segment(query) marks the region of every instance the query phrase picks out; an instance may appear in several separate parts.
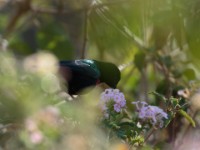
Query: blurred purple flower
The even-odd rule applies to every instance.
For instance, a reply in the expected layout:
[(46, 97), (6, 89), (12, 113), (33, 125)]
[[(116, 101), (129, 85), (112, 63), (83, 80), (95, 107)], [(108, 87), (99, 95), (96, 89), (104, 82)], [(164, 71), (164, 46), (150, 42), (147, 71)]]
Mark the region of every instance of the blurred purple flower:
[(108, 103), (113, 102), (114, 102), (113, 107), (116, 112), (119, 112), (123, 109), (121, 108), (125, 108), (126, 104), (126, 102), (124, 94), (122, 93), (117, 89), (107, 89), (101, 94), (100, 103), (102, 107), (102, 109), (104, 112), (108, 110)]
[(142, 121), (147, 122), (149, 121), (152, 125), (157, 127), (158, 125), (161, 129), (163, 126), (163, 118), (167, 119), (168, 118), (167, 113), (166, 113), (160, 108), (156, 106), (153, 106), (149, 105), (145, 102), (144, 102), (136, 101), (138, 102), (133, 102), (131, 103), (135, 105), (138, 112), (138, 119), (139, 117)]

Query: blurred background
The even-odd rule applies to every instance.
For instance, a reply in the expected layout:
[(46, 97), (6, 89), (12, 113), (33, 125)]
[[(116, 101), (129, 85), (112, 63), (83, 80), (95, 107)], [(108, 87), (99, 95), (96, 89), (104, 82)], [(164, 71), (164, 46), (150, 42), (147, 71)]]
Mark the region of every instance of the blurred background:
[[(129, 148), (115, 138), (111, 144), (107, 140), (107, 136), (105, 132), (95, 124), (97, 120), (99, 113), (95, 108), (98, 102), (97, 93), (102, 92), (98, 88), (88, 95), (81, 97), (82, 101), (66, 105), (63, 101), (63, 95), (57, 95), (60, 90), (57, 77), (53, 75), (57, 70), (54, 65), (59, 60), (81, 59), (86, 58), (112, 62), (120, 68), (122, 76), (118, 88), (124, 92), (128, 104), (137, 100), (146, 101), (158, 106), (162, 105), (157, 97), (149, 94), (149, 92), (155, 91), (163, 95), (168, 98), (172, 96), (176, 97), (179, 90), (187, 90), (185, 99), (194, 106), (198, 106), (199, 97), (200, 42), (200, 0), (194, 0), (105, 0), (0, 0), (0, 46), (1, 52), (0, 57), (0, 110), (1, 114), (0, 121), (0, 144), (2, 148), (13, 149), (19, 148), (24, 149), (65, 149), (73, 150), (78, 149), (110, 149), (123, 150)], [(173, 137), (166, 133), (168, 131), (160, 131), (157, 135), (163, 135), (163, 139), (170, 141), (174, 141), (178, 135)], [(176, 129), (177, 133), (187, 127), (187, 123), (183, 122), (179, 118)], [(192, 108), (191, 105), (190, 112), (194, 120), (198, 122), (198, 107)], [(26, 131), (21, 131), (21, 123), (25, 123)], [(88, 107), (90, 111), (95, 112), (92, 116), (88, 111)], [(153, 138), (158, 143), (159, 136)], [(92, 131), (87, 127), (89, 126), (95, 129)], [(75, 144), (68, 144), (75, 141), (78, 142)], [(89, 116), (83, 119), (82, 116)], [(20, 134), (17, 133), (20, 128)], [(130, 106), (130, 110), (134, 109)]]

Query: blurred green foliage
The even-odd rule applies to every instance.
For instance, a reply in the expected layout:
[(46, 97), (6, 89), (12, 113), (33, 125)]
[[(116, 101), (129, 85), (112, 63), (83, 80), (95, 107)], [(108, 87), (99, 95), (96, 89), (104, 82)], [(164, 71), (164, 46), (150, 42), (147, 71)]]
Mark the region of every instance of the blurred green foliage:
[[(136, 100), (147, 101), (152, 104), (163, 107), (165, 104), (158, 95), (149, 94), (149, 92), (155, 91), (167, 99), (174, 98), (188, 107), (183, 107), (184, 112), (190, 112), (194, 120), (198, 115), (198, 111), (188, 104), (198, 100), (197, 96), (199, 87), (200, 39), (200, 10), (199, 0), (161, 0), (84, 0), (80, 1), (68, 0), (65, 1), (61, 0), (41, 1), (37, 0), (5, 1), (0, 2), (0, 51), (8, 50), (9, 52), (1, 52), (0, 57), (0, 114), (2, 114), (0, 118), (0, 141), (1, 147), (5, 147), (12, 143), (9, 149), (16, 149), (11, 146), (19, 146), (28, 149), (60, 149), (66, 149), (69, 142), (75, 141), (79, 141), (78, 145), (84, 145), (88, 149), (110, 149), (116, 146), (120, 150), (120, 146), (127, 148), (125, 145), (118, 145), (114, 143), (119, 141), (115, 136), (114, 141), (111, 145), (104, 139), (108, 138), (104, 130), (95, 124), (99, 114), (94, 106), (97, 103), (99, 98), (97, 93), (88, 95), (77, 102), (60, 104), (62, 98), (58, 96), (58, 92), (61, 88), (56, 89), (57, 85), (57, 75), (52, 74), (48, 77), (44, 74), (37, 73), (29, 71), (36, 66), (30, 66), (28, 71), (24, 59), (29, 58), (28, 56), (44, 50), (54, 55), (59, 59), (66, 59), (89, 58), (112, 62), (116, 64), (120, 67), (122, 76), (118, 88), (125, 93), (129, 110), (134, 112), (134, 108), (130, 106), (131, 101)], [(178, 132), (188, 127), (186, 123), (181, 120), (185, 117), (193, 124), (192, 119), (183, 112), (182, 115), (174, 117), (177, 124), (173, 125), (173, 120), (165, 130), (156, 132), (166, 141), (173, 145), (173, 141), (178, 137)], [(28, 117), (39, 123), (36, 131), (41, 130), (45, 142), (36, 145), (32, 143), (29, 138), (33, 131), (20, 131), (17, 138), (10, 142), (6, 142), (15, 134), (15, 128), (21, 128), (17, 126), (25, 123)], [(36, 117), (44, 109), (50, 105), (59, 109), (61, 114), (60, 118), (64, 119), (64, 123), (53, 127), (48, 125), (52, 123), (45, 123)], [(162, 148), (164, 144), (159, 145), (159, 138), (155, 138), (148, 142), (157, 143), (158, 147)], [(78, 147), (67, 147), (69, 149), (78, 149)], [(180, 95), (177, 93), (181, 90), (185, 91)], [(89, 142), (92, 139), (94, 146)]]

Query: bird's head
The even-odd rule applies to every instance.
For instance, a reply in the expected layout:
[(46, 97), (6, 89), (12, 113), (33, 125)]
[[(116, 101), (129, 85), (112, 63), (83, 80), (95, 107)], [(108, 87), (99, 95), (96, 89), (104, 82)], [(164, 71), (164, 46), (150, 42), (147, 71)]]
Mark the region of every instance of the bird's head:
[(112, 63), (106, 62), (96, 61), (95, 59), (95, 62), (100, 72), (100, 82), (104, 82), (105, 83), (112, 88), (116, 88), (117, 85), (119, 81), (121, 76), (120, 71), (117, 66)]

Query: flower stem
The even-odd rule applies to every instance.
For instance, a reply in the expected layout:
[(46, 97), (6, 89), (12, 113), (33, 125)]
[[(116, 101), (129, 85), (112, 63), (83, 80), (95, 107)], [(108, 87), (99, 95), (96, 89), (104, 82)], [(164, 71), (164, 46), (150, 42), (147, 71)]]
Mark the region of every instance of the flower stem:
[(149, 132), (145, 138), (144, 143), (147, 142), (147, 141), (151, 135), (152, 135), (155, 130), (155, 129), (156, 128), (152, 127)]

